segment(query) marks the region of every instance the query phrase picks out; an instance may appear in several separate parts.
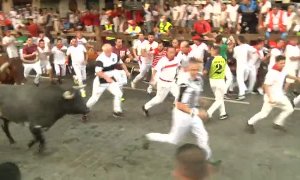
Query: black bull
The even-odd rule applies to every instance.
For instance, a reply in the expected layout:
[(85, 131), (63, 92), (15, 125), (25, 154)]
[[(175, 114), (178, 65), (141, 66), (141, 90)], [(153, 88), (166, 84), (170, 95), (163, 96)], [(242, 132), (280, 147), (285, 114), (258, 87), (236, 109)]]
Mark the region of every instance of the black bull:
[(42, 151), (45, 146), (45, 140), (42, 133), (42, 129), (49, 129), (56, 121), (62, 117), (67, 114), (85, 114), (89, 111), (85, 104), (85, 103), (78, 90), (74, 90), (66, 91), (62, 89), (58, 86), (51, 86), (38, 88), (31, 86), (20, 86), (0, 85), (0, 122), (3, 121), (2, 128), (5, 133), (11, 144), (15, 142), (9, 131), (9, 122), (22, 123), (28, 123), (30, 131), (33, 135), (34, 139), (27, 146), (32, 147), (35, 143), (39, 142), (39, 150)]
[(0, 83), (5, 84), (20, 84), (24, 81), (23, 66), (21, 61), (20, 58), (16, 58), (9, 60), (9, 59), (6, 53), (3, 53), (1, 57), (0, 55)]

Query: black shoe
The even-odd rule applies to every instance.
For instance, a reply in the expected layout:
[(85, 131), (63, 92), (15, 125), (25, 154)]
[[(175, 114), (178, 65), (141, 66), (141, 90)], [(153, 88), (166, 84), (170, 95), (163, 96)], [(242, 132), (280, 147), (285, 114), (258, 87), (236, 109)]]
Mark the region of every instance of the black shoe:
[(221, 116), (218, 118), (221, 120), (226, 120), (228, 118), (228, 114), (226, 114)]
[(272, 128), (273, 126), (273, 130), (274, 129), (284, 132), (287, 132), (287, 129), (283, 126), (277, 124), (273, 124)]
[(113, 115), (115, 118), (119, 118), (124, 117), (123, 113), (121, 112), (114, 112)]
[(60, 79), (57, 80), (58, 84), (62, 85), (60, 84), (62, 84), (62, 80)]
[(148, 109), (147, 111), (145, 108), (145, 106), (142, 106), (142, 110), (145, 116), (148, 117), (149, 117)]
[(254, 126), (247, 123), (245, 130), (247, 132), (251, 134), (255, 134), (255, 130)]
[(33, 84), (37, 87), (39, 87), (39, 83), (35, 83)]

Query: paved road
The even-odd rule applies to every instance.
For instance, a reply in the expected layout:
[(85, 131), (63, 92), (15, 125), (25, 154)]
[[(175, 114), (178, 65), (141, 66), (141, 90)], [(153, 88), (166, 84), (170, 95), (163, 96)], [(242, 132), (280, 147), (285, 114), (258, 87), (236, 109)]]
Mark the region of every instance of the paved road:
[[(12, 124), (11, 129), (13, 135), (17, 141), (16, 145), (10, 146), (2, 132), (0, 138), (0, 162), (7, 161), (16, 161), (21, 168), (25, 180), (127, 180), (163, 180), (172, 179), (171, 174), (175, 146), (161, 143), (151, 143), (149, 151), (142, 149), (142, 135), (149, 132), (169, 132), (171, 117), (172, 97), (168, 97), (166, 102), (150, 110), (151, 117), (145, 118), (141, 111), (141, 107), (150, 97), (143, 91), (126, 88), (125, 93), (126, 100), (123, 105), (126, 117), (122, 119), (116, 119), (112, 117), (112, 96), (108, 93), (104, 94), (91, 113), (89, 122), (85, 124), (80, 122), (80, 116), (66, 116), (59, 121), (45, 134), (47, 139), (47, 151), (42, 155), (38, 155), (35, 148), (28, 150), (25, 145), (32, 138), (26, 127), (19, 125)], [(223, 163), (219, 171), (213, 179), (220, 180), (300, 180), (299, 166), (300, 162), (300, 130), (300, 112), (296, 111), (287, 121), (288, 133), (284, 134), (276, 131), (271, 128), (273, 118), (279, 110), (272, 112), (271, 116), (257, 124), (257, 134), (253, 135), (247, 134), (243, 131), (246, 121), (260, 109), (262, 104), (262, 97), (257, 95), (250, 95), (247, 100), (242, 103), (234, 101), (226, 101), (226, 108), (231, 118), (225, 121), (217, 120), (218, 114), (206, 125), (210, 136), (211, 145), (215, 159), (222, 159)], [(184, 142), (196, 142), (192, 136), (188, 135)], [(204, 95), (211, 98), (210, 91)], [(144, 88), (143, 83), (139, 88)], [(68, 82), (63, 86), (69, 86)], [(90, 94), (90, 86), (87, 93)]]

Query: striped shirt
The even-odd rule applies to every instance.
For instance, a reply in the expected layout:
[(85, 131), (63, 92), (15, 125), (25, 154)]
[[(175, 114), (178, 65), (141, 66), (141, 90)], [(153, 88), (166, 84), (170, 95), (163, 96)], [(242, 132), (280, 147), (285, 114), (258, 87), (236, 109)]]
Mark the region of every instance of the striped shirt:
[(185, 82), (180, 84), (179, 87), (179, 95), (177, 101), (178, 102), (182, 102), (180, 103), (186, 104), (191, 108), (199, 107), (200, 104), (199, 104), (201, 92), (203, 91), (203, 80), (201, 76), (199, 75), (196, 79), (192, 80), (189, 77)]
[(155, 50), (154, 48), (154, 58), (152, 64), (152, 68), (156, 68), (155, 67), (159, 61), (163, 56), (166, 56), (166, 50), (163, 49), (161, 52), (157, 47)]

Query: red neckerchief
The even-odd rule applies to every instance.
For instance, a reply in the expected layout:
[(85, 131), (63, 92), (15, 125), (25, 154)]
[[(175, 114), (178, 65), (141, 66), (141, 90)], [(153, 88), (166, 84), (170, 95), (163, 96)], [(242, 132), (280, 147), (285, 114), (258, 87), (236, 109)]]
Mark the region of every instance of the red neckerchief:
[(282, 72), (283, 68), (280, 69), (277, 65), (276, 63), (272, 68), (272, 69), (277, 71)]
[(289, 17), (292, 13), (291, 12), (287, 12), (287, 16)]

